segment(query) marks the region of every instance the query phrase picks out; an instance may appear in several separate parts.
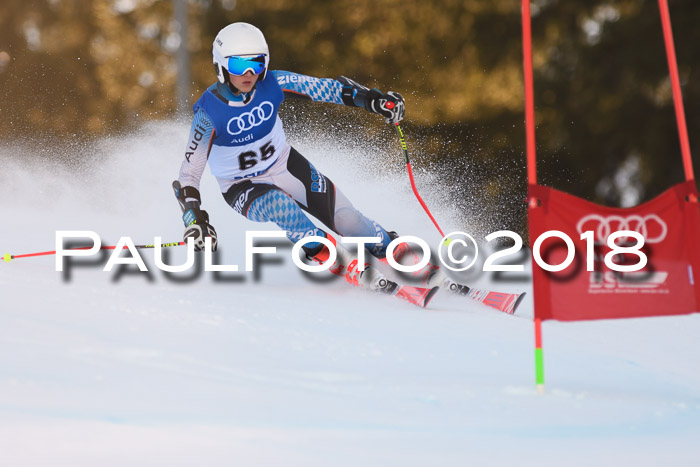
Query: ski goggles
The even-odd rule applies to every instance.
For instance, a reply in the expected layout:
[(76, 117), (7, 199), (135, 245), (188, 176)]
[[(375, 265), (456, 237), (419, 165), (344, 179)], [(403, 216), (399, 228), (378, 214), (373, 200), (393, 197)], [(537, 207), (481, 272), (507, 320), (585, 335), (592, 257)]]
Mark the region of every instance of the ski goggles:
[(244, 75), (247, 71), (251, 71), (255, 75), (262, 73), (265, 69), (266, 54), (261, 54), (256, 56), (233, 56), (227, 57), (227, 69), (229, 73), (238, 76)]

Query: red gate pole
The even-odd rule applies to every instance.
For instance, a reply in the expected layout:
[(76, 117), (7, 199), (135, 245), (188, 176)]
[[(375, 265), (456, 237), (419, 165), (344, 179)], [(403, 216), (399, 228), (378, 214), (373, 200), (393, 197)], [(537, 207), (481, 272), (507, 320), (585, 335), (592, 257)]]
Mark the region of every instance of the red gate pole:
[(526, 137), (526, 143), (528, 174), (528, 182), (531, 186), (537, 183), (536, 166), (535, 130), (533, 68), (532, 61), (531, 19), (530, 6), (529, 0), (522, 0), (522, 15), (523, 49), (524, 80), (525, 96), (525, 115)]
[(685, 115), (674, 44), (669, 10), (667, 0), (658, 0), (668, 63), (673, 95), (676, 116), (684, 167), (685, 175), (687, 181), (694, 180), (693, 168)]
[[(525, 116), (526, 138), (526, 147), (529, 185), (537, 185), (536, 162), (535, 125), (534, 100), (534, 84), (532, 58), (532, 45), (530, 0), (522, 0), (522, 16), (523, 52), (524, 86), (525, 90)], [(534, 321), (535, 335), (535, 364), (536, 388), (539, 393), (544, 393), (544, 376), (541, 319), (535, 317)], [(537, 207), (537, 200), (529, 198), (528, 202), (530, 210)]]

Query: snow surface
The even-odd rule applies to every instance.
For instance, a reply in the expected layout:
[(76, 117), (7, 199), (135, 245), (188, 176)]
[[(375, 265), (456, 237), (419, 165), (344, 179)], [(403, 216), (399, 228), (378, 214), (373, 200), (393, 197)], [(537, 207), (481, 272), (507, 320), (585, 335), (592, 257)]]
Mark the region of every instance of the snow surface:
[[(70, 268), (68, 277), (56, 271), (53, 256), (20, 259), (0, 264), (0, 466), (156, 466), (227, 465), (284, 466), (673, 465), (700, 466), (700, 316), (544, 324), (546, 394), (539, 395), (535, 389), (531, 293), (514, 317), (466, 300), (439, 293), (426, 311), (395, 299), (358, 290), (338, 280), (322, 285), (308, 280), (292, 265), (289, 248), (279, 249), (280, 262), (261, 264), (257, 280), (249, 273), (201, 273), (179, 283), (155, 268), (152, 250), (141, 250), (151, 273), (102, 271), (104, 262)], [(18, 144), (1, 147), (0, 197), (4, 222), (0, 241), (1, 253), (19, 254), (54, 249), (56, 230), (92, 230), (108, 245), (127, 235), (137, 243), (178, 241), (182, 234), (179, 209), (169, 187), (179, 168), (188, 126), (172, 123), (146, 126), (140, 133), (76, 148), (88, 164), (72, 154), (59, 154), (64, 162), (48, 163)], [(372, 143), (351, 145), (296, 136), (294, 145), (342, 188), (359, 209), (391, 229), (435, 242), (437, 233), (414, 199), (401, 165), (388, 165), (380, 177), (369, 169), (390, 156), (373, 154)], [(221, 263), (243, 265), (244, 231), (275, 228), (246, 221), (227, 206), (207, 170), (201, 191), (222, 245)], [(428, 175), (415, 168), (422, 194), (446, 230), (464, 229)], [(477, 287), (508, 291), (531, 290), (530, 281), (500, 280), (483, 274), (472, 279)], [(185, 260), (182, 248), (170, 258), (175, 265)]]

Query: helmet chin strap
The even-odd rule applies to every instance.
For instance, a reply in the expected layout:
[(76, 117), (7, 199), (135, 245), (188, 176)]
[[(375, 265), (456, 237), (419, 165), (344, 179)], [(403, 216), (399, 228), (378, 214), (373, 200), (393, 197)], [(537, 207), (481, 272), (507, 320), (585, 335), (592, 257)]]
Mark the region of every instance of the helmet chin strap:
[(229, 79), (226, 79), (226, 83), (229, 88), (235, 95), (239, 95), (241, 92), (240, 90), (233, 85)]
[(228, 79), (227, 84), (230, 90), (236, 95), (243, 95), (243, 103), (246, 104), (251, 101), (253, 96), (254, 96), (257, 85), (257, 81), (251, 90), (251, 91), (246, 93), (241, 91), (234, 86)]

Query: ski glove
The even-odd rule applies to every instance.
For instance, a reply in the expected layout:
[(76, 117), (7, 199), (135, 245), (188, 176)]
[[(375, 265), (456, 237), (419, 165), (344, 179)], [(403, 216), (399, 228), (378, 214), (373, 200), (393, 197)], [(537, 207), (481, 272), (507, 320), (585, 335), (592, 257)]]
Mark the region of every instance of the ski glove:
[(211, 237), (212, 241), (212, 251), (217, 251), (217, 235), (215, 230), (209, 222), (209, 217), (206, 211), (198, 209), (190, 209), (183, 214), (183, 220), (185, 224), (184, 241), (187, 242), (189, 238), (193, 238), (196, 251), (204, 250), (205, 246), (205, 237)]
[(201, 196), (199, 192), (196, 188), (189, 186), (182, 187), (177, 179), (172, 185), (176, 197), (183, 212), (182, 217), (185, 227), (184, 239), (186, 243), (188, 238), (193, 238), (196, 252), (205, 249), (205, 237), (212, 237), (212, 251), (216, 251), (217, 247), (217, 235), (215, 230), (209, 222), (209, 218), (208, 213), (204, 210), (200, 209), (201, 203)]
[(384, 116), (387, 123), (398, 124), (405, 117), (405, 103), (403, 97), (398, 93), (391, 91), (385, 94), (376, 89), (368, 90), (365, 100), (365, 110)]
[(381, 115), (386, 118), (387, 123), (397, 124), (405, 117), (405, 103), (403, 98), (400, 94), (391, 91), (385, 94), (377, 89), (370, 89), (345, 76), (341, 76), (337, 79), (342, 85), (342, 100), (344, 104), (351, 106), (357, 106), (364, 107), (367, 111)]

